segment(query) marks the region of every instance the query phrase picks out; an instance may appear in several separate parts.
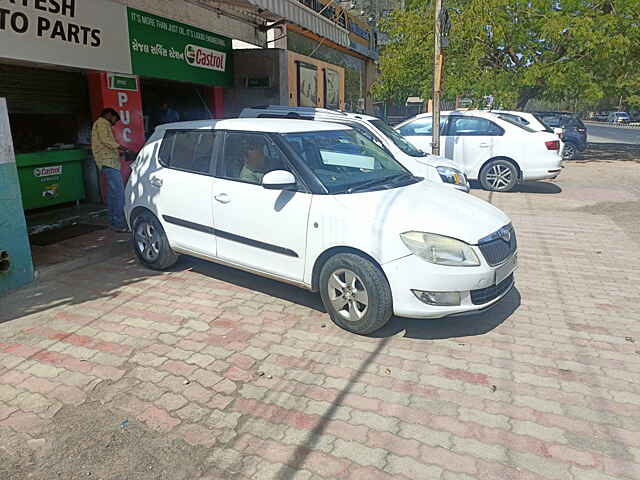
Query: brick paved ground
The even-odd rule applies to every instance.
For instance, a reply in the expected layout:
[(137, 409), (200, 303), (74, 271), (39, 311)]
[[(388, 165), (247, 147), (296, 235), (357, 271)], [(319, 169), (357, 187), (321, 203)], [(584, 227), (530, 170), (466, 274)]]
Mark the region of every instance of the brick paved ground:
[(14, 479), (258, 479), (510, 479), (605, 480), (640, 479), (640, 242), (626, 223), (638, 213), (621, 217), (615, 212), (640, 203), (638, 164), (570, 164), (558, 183), (526, 184), (519, 193), (495, 194), (474, 191), (511, 214), (520, 238), (520, 264), (516, 289), (495, 309), (478, 315), (430, 321), (395, 319), (373, 338), (359, 337), (337, 329), (322, 312), (317, 295), (193, 259), (184, 259), (172, 273), (158, 274), (142, 269), (129, 257), (116, 258), (0, 299), (0, 347), (0, 477)]

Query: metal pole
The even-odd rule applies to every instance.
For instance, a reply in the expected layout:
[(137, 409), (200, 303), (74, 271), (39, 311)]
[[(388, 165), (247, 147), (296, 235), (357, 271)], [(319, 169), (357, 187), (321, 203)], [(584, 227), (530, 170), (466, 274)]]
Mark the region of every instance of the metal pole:
[(442, 0), (435, 0), (434, 23), (434, 71), (433, 92), (432, 133), (432, 155), (440, 155), (440, 99), (443, 59), (441, 45), (441, 28), (440, 19), (442, 8)]

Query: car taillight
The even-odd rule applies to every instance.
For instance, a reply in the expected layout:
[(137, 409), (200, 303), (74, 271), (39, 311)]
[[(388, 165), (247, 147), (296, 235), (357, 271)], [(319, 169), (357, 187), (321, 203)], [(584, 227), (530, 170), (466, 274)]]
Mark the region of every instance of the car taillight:
[(560, 141), (558, 140), (554, 140), (552, 141), (546, 141), (545, 144), (547, 149), (550, 150), (559, 150), (560, 148)]

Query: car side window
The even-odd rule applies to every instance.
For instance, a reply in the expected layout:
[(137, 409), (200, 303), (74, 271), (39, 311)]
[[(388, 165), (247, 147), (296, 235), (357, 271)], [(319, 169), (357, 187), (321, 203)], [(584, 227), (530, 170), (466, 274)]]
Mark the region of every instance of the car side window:
[(403, 126), (399, 130), (402, 136), (432, 136), (432, 117), (427, 117), (418, 119)]
[(265, 173), (275, 170), (290, 170), (284, 154), (267, 136), (258, 133), (228, 132), (225, 139), (224, 153), (222, 159), (218, 164), (218, 176), (231, 180), (260, 185)]
[[(400, 134), (404, 136), (432, 136), (432, 132), (433, 124), (432, 117), (424, 117), (416, 120), (405, 125), (399, 129)], [(447, 120), (447, 116), (441, 116), (440, 125), (440, 131), (442, 136), (446, 135), (445, 127)]]
[(484, 118), (468, 116), (460, 116), (458, 117), (452, 117), (450, 122), (449, 133), (450, 135), (459, 136), (499, 136), (504, 134), (504, 130), (499, 126), (493, 122)]
[(161, 164), (167, 168), (185, 171), (194, 173), (210, 175), (211, 170), (211, 163), (213, 155), (213, 149), (216, 132), (212, 130), (170, 130), (165, 133), (159, 150), (158, 157)]

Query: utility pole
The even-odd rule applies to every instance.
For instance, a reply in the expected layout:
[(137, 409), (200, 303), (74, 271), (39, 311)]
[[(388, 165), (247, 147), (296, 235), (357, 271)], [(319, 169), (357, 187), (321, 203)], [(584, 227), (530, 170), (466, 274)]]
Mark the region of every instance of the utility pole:
[(432, 155), (440, 155), (440, 100), (442, 80), (443, 59), (441, 39), (442, 41), (441, 22), (442, 0), (435, 0), (434, 25), (434, 69), (432, 113)]

